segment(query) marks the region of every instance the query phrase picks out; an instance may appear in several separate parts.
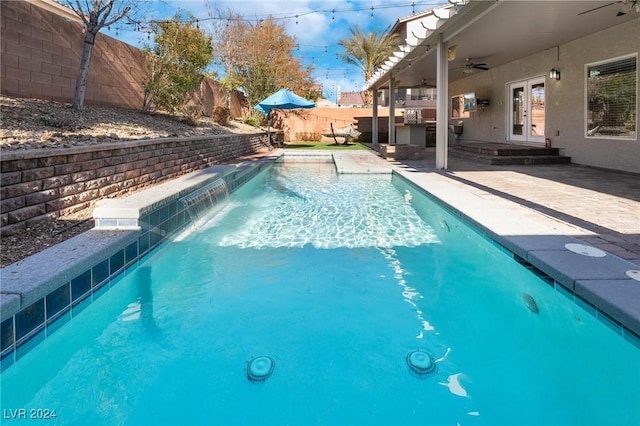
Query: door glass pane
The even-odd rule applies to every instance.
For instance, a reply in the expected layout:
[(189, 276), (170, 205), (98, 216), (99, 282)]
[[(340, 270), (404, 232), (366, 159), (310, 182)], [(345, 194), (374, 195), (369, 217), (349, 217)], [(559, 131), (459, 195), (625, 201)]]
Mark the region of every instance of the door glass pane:
[(530, 136), (537, 136), (541, 137), (545, 135), (545, 92), (544, 83), (531, 84), (530, 100), (531, 104), (530, 111), (531, 111), (530, 116), (531, 123)]
[(512, 101), (513, 105), (512, 114), (512, 135), (523, 135), (523, 129), (525, 120), (525, 116), (526, 112), (525, 109), (524, 96), (525, 92), (523, 87), (512, 88)]

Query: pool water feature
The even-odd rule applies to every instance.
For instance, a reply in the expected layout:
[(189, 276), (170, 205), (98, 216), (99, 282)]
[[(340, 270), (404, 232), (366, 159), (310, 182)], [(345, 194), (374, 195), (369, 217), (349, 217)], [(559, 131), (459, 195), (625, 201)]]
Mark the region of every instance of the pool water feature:
[[(123, 275), (107, 292), (2, 373), (2, 409), (54, 409), (57, 424), (300, 424), (595, 425), (639, 424), (640, 350), (613, 332), (538, 276), (398, 177), (336, 175), (331, 164), (283, 164), (257, 177), (232, 194), (220, 211), (161, 247)], [(523, 303), (524, 294), (536, 302), (537, 314)], [(254, 369), (258, 382), (249, 378), (252, 360), (259, 360)]]
[(220, 178), (207, 185), (180, 198), (180, 202), (184, 204), (187, 213), (193, 221), (197, 220), (200, 217), (213, 209), (217, 206), (222, 206), (229, 196), (229, 191), (226, 182), (224, 178)]

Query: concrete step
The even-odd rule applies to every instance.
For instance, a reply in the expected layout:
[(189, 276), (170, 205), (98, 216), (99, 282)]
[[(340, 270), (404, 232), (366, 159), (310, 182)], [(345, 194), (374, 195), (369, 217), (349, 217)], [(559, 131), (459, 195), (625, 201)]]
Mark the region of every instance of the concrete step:
[(508, 155), (487, 155), (453, 149), (449, 151), (449, 155), (452, 157), (464, 159), (490, 165), (529, 165), (552, 164), (568, 164), (572, 161), (570, 157), (557, 155)]
[(548, 156), (559, 155), (559, 148), (549, 148), (511, 145), (507, 144), (454, 144), (451, 148), (456, 151), (460, 151), (470, 153), (474, 153), (479, 155), (496, 156)]

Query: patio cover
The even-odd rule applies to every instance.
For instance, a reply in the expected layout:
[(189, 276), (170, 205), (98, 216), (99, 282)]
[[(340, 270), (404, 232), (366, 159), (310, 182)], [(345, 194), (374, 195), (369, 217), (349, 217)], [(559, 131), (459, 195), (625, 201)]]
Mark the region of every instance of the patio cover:
[[(466, 77), (465, 62), (467, 58), (477, 62), (486, 63), (492, 68), (559, 46), (565, 43), (638, 17), (634, 9), (625, 14), (620, 14), (621, 8), (632, 3), (628, 0), (622, 1), (600, 0), (514, 0), (449, 0), (448, 4), (399, 19), (391, 31), (400, 35), (400, 43), (393, 55), (365, 82), (363, 90), (389, 89), (390, 110), (395, 100), (393, 93), (397, 88), (423, 87), (426, 81), (437, 86), (438, 109), (436, 143), (436, 167), (447, 169), (448, 121), (447, 113), (448, 83)], [(377, 96), (374, 96), (374, 124), (377, 123)], [(391, 141), (395, 124), (390, 121), (389, 129)]]
[(466, 77), (465, 62), (468, 57), (475, 62), (487, 63), (490, 69), (532, 55), (625, 22), (637, 19), (639, 15), (634, 9), (623, 15), (617, 15), (625, 2), (606, 0), (450, 0), (450, 3), (422, 12), (398, 19), (391, 31), (400, 34), (400, 41), (395, 53), (364, 84), (364, 90), (386, 88), (392, 76), (396, 79), (397, 88), (423, 87), (426, 81), (430, 84), (436, 83), (437, 71), (436, 50), (440, 37), (446, 51), (450, 46), (455, 54), (447, 58), (448, 81), (455, 81)]

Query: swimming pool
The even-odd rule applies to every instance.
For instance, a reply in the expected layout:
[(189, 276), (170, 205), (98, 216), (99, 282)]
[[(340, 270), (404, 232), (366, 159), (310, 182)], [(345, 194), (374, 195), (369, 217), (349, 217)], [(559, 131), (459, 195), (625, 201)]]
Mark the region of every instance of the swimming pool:
[[(55, 410), (58, 424), (522, 424), (637, 424), (640, 364), (639, 350), (544, 282), (539, 275), (472, 230), (399, 177), (336, 175), (332, 164), (283, 164), (263, 173), (230, 196), (213, 218), (176, 236), (119, 278), (106, 293), (1, 374), (3, 415), (33, 410)], [(276, 363), (271, 375), (263, 381), (248, 380), (249, 361), (263, 355)], [(420, 375), (407, 362), (415, 349), (431, 355), (437, 370)]]

